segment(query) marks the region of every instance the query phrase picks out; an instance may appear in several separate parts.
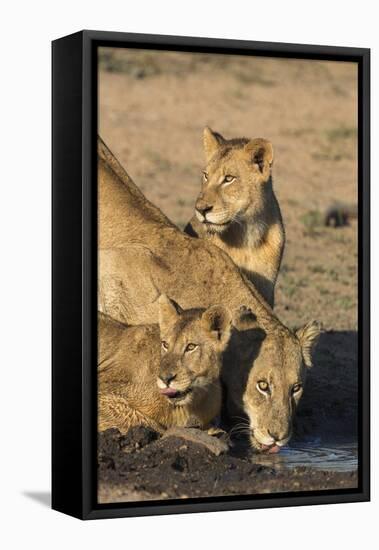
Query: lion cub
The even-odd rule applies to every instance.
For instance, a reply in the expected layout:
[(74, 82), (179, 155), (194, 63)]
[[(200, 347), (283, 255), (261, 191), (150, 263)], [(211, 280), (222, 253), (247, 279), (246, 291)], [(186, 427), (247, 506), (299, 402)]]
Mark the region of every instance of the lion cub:
[(265, 299), (272, 308), (274, 304), (274, 289), (281, 262), (285, 240), (285, 234), (280, 209), (273, 190), (271, 169), (273, 161), (273, 148), (270, 142), (261, 138), (249, 140), (245, 138), (226, 140), (219, 134), (206, 127), (204, 131), (203, 139), (207, 165), (203, 173), (202, 189), (196, 201), (194, 216), (186, 226), (185, 232), (191, 236), (208, 239), (227, 253)]
[(171, 426), (193, 426), (204, 428), (221, 412), (221, 387), (219, 379), (222, 354), (229, 340), (231, 329), (231, 315), (225, 307), (216, 305), (205, 309), (182, 310), (175, 302), (162, 295), (159, 299), (159, 325), (126, 326), (100, 313), (98, 321), (99, 333), (99, 354), (98, 365), (99, 387), (99, 418), (98, 427), (100, 431), (114, 427), (125, 433), (133, 426), (142, 424), (161, 431)]

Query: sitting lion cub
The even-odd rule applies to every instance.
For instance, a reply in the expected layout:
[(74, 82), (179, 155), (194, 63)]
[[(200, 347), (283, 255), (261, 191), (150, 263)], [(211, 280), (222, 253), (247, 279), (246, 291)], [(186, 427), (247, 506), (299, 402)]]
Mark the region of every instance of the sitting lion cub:
[(270, 142), (261, 138), (249, 140), (245, 138), (226, 140), (219, 134), (206, 127), (203, 138), (207, 164), (203, 174), (203, 184), (195, 206), (195, 214), (185, 229), (186, 233), (195, 237), (206, 238), (225, 251), (253, 284), (272, 308), (274, 304), (274, 289), (281, 262), (285, 239), (284, 229), (280, 209), (273, 190), (271, 170), (273, 159), (273, 148)]
[(229, 340), (231, 329), (231, 315), (225, 307), (216, 305), (205, 309), (183, 310), (174, 302), (163, 295), (159, 299), (159, 325), (126, 326), (100, 313), (98, 321), (99, 333), (99, 356), (98, 360), (99, 390), (99, 420), (98, 427), (100, 431), (114, 427), (125, 433), (133, 426), (144, 425), (160, 431), (172, 426), (193, 426), (204, 428), (221, 412), (221, 387), (219, 379), (222, 354)]

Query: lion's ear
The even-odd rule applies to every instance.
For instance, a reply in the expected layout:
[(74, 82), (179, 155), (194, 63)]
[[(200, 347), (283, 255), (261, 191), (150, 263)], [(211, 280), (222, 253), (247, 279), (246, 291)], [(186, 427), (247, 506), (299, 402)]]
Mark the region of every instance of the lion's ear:
[(232, 317), (229, 309), (221, 305), (215, 305), (208, 308), (202, 315), (202, 322), (205, 329), (210, 332), (211, 336), (215, 338), (225, 347), (228, 342), (230, 337), (232, 324)]
[(253, 164), (258, 168), (261, 173), (265, 175), (269, 175), (271, 167), (273, 163), (274, 153), (272, 144), (267, 140), (262, 138), (258, 138), (249, 141), (245, 146), (245, 150), (249, 155)]
[(225, 142), (225, 140), (221, 134), (212, 131), (209, 127), (205, 127), (203, 133), (203, 142), (207, 163), (213, 155)]
[(233, 324), (237, 329), (241, 330), (244, 328), (249, 328), (253, 326), (257, 325), (257, 318), (251, 309), (246, 306), (240, 306), (234, 310), (233, 320)]
[(312, 367), (312, 354), (317, 343), (322, 330), (321, 324), (316, 321), (311, 321), (301, 328), (296, 331), (296, 335), (298, 338), (301, 346), (304, 363), (308, 367)]
[(173, 324), (177, 321), (183, 310), (175, 301), (170, 299), (165, 294), (161, 294), (158, 300), (159, 312), (158, 316), (160, 329), (163, 330), (168, 326)]

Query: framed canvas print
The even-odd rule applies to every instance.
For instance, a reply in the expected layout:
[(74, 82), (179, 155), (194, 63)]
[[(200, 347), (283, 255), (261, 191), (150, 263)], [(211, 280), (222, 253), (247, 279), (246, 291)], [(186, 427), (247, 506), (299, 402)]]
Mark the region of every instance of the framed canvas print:
[(85, 31), (53, 41), (53, 508), (82, 519), (364, 501), (369, 499), (370, 462), (369, 457), (369, 50), (365, 49)]

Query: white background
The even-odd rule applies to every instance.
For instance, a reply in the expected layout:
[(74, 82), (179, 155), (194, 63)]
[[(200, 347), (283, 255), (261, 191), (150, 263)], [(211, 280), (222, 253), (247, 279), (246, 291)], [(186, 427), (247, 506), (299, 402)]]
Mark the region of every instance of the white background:
[[(164, 34), (173, 34), (258, 40), (368, 47), (372, 47), (373, 148), (372, 194), (373, 198), (373, 249), (378, 228), (378, 217), (374, 208), (378, 206), (376, 155), (378, 148), (378, 119), (374, 97), (379, 97), (378, 76), (378, 26), (374, 0), (347, 1), (319, 0), (314, 2), (286, 0), (256, 1), (252, 0), (184, 1), (153, 0), (149, 1), (79, 0), (49, 1), (34, 0), (21, 2), (3, 2), (1, 7), (0, 104), (0, 131), (2, 164), (0, 173), (1, 275), (0, 297), (1, 370), (0, 381), (0, 455), (2, 464), (0, 468), (0, 540), (4, 539), (3, 548), (80, 548), (81, 544), (91, 549), (120, 547), (159, 548), (241, 548), (282, 548), (303, 547), (307, 550), (336, 547), (349, 549), (369, 544), (377, 545), (378, 502), (377, 497), (378, 454), (375, 449), (378, 439), (373, 432), (373, 503), (145, 518), (82, 522), (52, 511), (39, 500), (45, 500), (50, 484), (50, 118), (50, 40), (84, 28)], [(373, 329), (378, 328), (378, 291), (373, 288)], [(373, 426), (375, 430), (379, 402), (378, 387), (373, 387)], [(373, 282), (377, 279), (377, 257), (373, 255)], [(373, 360), (373, 380), (377, 378)], [(373, 351), (378, 351), (374, 340)]]

